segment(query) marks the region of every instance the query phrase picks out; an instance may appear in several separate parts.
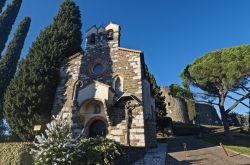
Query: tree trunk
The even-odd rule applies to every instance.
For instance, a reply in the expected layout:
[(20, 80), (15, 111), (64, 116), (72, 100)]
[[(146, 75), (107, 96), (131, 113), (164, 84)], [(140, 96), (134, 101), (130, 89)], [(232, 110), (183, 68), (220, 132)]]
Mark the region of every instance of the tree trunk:
[(222, 96), (219, 100), (219, 107), (222, 119), (223, 124), (226, 137), (228, 140), (232, 140), (232, 136), (229, 128), (228, 117), (227, 119), (228, 114), (225, 110), (224, 104), (225, 102), (225, 98), (223, 97)]
[[(250, 110), (248, 115), (248, 130), (250, 131)], [(249, 101), (250, 102), (250, 101)], [(250, 104), (250, 103), (249, 103)]]

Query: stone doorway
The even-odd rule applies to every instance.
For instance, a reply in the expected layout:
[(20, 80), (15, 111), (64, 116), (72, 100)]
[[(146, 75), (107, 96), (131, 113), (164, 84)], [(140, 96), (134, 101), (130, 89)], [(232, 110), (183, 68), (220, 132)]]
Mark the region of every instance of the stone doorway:
[(104, 122), (101, 120), (97, 120), (95, 121), (91, 124), (91, 125), (89, 129), (89, 136), (91, 137), (95, 137), (99, 136), (102, 137), (106, 137), (106, 134), (107, 130), (105, 122)]

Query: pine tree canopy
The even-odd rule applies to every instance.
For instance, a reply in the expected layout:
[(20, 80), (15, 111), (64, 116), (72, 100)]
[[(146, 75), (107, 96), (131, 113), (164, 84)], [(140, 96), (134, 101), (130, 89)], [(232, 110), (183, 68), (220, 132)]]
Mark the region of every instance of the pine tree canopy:
[(185, 99), (186, 98), (186, 94), (184, 89), (180, 86), (177, 84), (171, 84), (169, 87), (170, 91), (170, 95), (175, 96), (173, 97), (184, 98)]
[(13, 0), (12, 3), (13, 4), (8, 5), (5, 11), (2, 12), (0, 16), (0, 60), (1, 58), (1, 54), (5, 47), (5, 45), (8, 39), (8, 37), (11, 31), (13, 25), (15, 21), (22, 3), (22, 0)]
[(25, 39), (29, 30), (30, 24), (31, 21), (29, 17), (25, 17), (20, 23), (15, 33), (13, 38), (10, 43), (3, 57), (0, 62), (0, 78), (1, 76), (0, 83), (0, 120), (2, 117), (2, 103), (4, 94), (8, 85), (16, 72), (17, 66), (21, 53), (21, 51), (23, 47)]
[(6, 0), (0, 0), (0, 14), (2, 12), (2, 8), (3, 8), (6, 2)]
[(53, 105), (55, 92), (56, 90), (58, 79), (58, 72), (60, 63), (71, 55), (81, 51), (81, 45), (82, 41), (80, 13), (79, 9), (73, 1), (69, 0), (65, 0), (62, 4), (57, 15), (54, 19), (53, 23), (42, 31), (30, 48), (26, 58), (20, 62), (18, 72), (8, 87), (5, 95), (4, 108), (4, 113), (11, 128), (21, 139), (25, 140), (32, 139), (34, 134), (32, 128), (36, 124), (41, 124), (43, 125), (50, 120), (51, 110)]
[[(182, 77), (185, 85), (186, 84), (192, 85), (201, 89), (205, 93), (198, 94), (201, 96), (202, 102), (206, 101), (219, 107), (225, 131), (228, 138), (231, 139), (231, 135), (230, 133), (228, 119), (227, 117), (229, 112), (233, 110), (234, 108), (240, 104), (244, 105), (245, 107), (249, 108), (249, 105), (245, 104), (243, 101), (250, 97), (249, 76), (250, 78), (250, 45), (243, 45), (240, 46), (224, 49), (219, 50), (208, 53), (194, 61), (194, 62), (186, 67), (182, 73)], [(225, 108), (225, 103), (227, 99), (233, 100), (233, 104)]]
[(223, 49), (217, 51), (211, 52), (201, 57), (196, 60), (191, 64), (187, 66), (187, 68), (183, 71), (182, 76), (185, 81), (187, 81), (193, 85), (200, 88), (208, 93), (218, 95), (219, 93), (219, 88), (223, 89), (224, 91), (237, 90), (240, 84), (245, 84), (248, 82), (246, 78), (250, 76), (250, 45), (242, 45), (244, 46), (239, 46), (231, 48)]

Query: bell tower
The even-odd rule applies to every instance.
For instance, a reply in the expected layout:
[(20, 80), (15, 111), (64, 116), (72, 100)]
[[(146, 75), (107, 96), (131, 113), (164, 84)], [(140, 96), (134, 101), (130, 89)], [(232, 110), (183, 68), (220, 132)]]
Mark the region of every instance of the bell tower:
[(85, 50), (88, 51), (89, 49), (102, 48), (108, 47), (113, 48), (118, 48), (120, 45), (120, 26), (111, 22), (105, 26), (102, 26), (98, 28), (96, 25), (92, 26), (88, 31), (87, 29), (86, 38)]

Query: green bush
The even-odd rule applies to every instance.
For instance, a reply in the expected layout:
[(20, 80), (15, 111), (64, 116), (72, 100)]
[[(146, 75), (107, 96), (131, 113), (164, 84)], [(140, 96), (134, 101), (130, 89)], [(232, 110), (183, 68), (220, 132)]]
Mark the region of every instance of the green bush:
[(31, 155), (29, 153), (29, 149), (31, 145), (31, 143), (0, 143), (0, 165), (31, 165), (33, 164), (33, 160)]
[(84, 151), (78, 156), (80, 156), (74, 164), (80, 164), (76, 162), (85, 162), (86, 165), (98, 164), (99, 165), (111, 165), (116, 164), (115, 161), (122, 157), (122, 150), (119, 143), (113, 141), (108, 139), (99, 137), (100, 138), (83, 138), (78, 142), (77, 147), (79, 150)]
[(36, 136), (36, 141), (33, 143), (34, 145), (31, 150), (31, 154), (33, 155), (34, 159), (36, 165), (68, 165), (72, 164), (79, 165), (79, 164), (90, 165), (96, 164), (97, 165), (110, 165), (114, 164), (117, 159), (121, 154), (121, 149), (119, 144), (111, 140), (104, 138), (99, 137), (95, 138), (88, 138), (82, 137), (72, 138), (71, 130), (69, 121), (65, 118), (59, 115), (53, 119), (51, 123), (47, 124), (47, 129), (45, 130), (46, 134)]
[(195, 125), (191, 124), (178, 123), (174, 123), (173, 126), (173, 134), (177, 136), (181, 136), (196, 135), (200, 133), (201, 130), (202, 132), (202, 129)]

